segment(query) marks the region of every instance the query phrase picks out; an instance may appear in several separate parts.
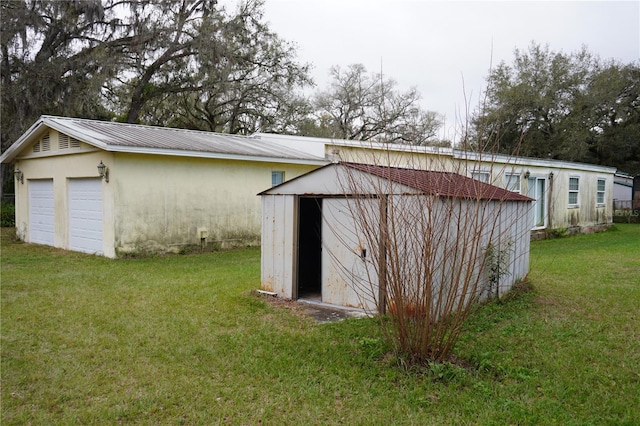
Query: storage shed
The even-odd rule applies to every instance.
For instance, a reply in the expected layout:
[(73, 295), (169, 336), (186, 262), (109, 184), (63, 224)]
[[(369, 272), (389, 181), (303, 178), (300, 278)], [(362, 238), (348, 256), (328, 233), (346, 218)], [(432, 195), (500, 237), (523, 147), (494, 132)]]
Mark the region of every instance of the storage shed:
[[(500, 295), (528, 274), (531, 219), (531, 198), (454, 173), (348, 163), (334, 163), (262, 192), (262, 229), (261, 288), (284, 298), (313, 300), (323, 303), (373, 310), (386, 307), (401, 290), (419, 294), (427, 284), (433, 291), (454, 291), (462, 297), (482, 298), (491, 293)], [(390, 288), (390, 283), (400, 275), (406, 286), (403, 290)]]

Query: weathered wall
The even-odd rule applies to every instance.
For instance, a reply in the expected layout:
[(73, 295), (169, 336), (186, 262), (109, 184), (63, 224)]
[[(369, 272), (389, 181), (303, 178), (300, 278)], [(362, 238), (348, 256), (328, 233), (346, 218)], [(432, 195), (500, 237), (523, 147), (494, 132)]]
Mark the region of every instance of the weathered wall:
[[(589, 232), (593, 227), (606, 226), (612, 223), (613, 188), (613, 174), (609, 175), (597, 172), (562, 169), (553, 171), (552, 188), (549, 196), (553, 203), (551, 215), (552, 220), (550, 228), (554, 229), (561, 228), (573, 229), (577, 232)], [(569, 205), (569, 181), (571, 177), (579, 177), (579, 183), (578, 204), (574, 206)], [(605, 179), (605, 199), (603, 204), (597, 204), (597, 179)]]
[(451, 150), (446, 148), (438, 149), (434, 148), (433, 152), (426, 153), (423, 151), (417, 151), (410, 146), (406, 146), (401, 150), (384, 150), (367, 147), (366, 145), (361, 146), (341, 146), (327, 145), (325, 154), (328, 158), (339, 159), (340, 161), (369, 164), (382, 165), (388, 165), (392, 167), (420, 169), (424, 170), (443, 171), (460, 172), (455, 169), (456, 165), (451, 154)]
[(177, 251), (186, 245), (201, 244), (200, 231), (206, 231), (206, 242), (256, 244), (260, 237), (261, 215), (260, 198), (256, 193), (271, 187), (271, 171), (284, 171), (286, 181), (314, 169), (318, 166), (262, 162), (240, 161), (106, 152), (83, 143), (77, 148), (59, 148), (59, 133), (51, 129), (47, 151), (33, 152), (33, 145), (39, 142), (42, 135), (36, 135), (35, 142), (25, 149), (17, 159), (16, 165), (24, 174), (24, 184), (16, 183), (16, 225), (18, 237), (30, 242), (29, 205), (29, 182), (38, 179), (53, 179), (54, 193), (54, 246), (69, 249), (68, 182), (70, 178), (98, 178), (97, 165), (102, 161), (109, 169), (109, 182), (102, 181), (103, 209), (103, 254), (110, 258), (119, 254), (143, 251), (156, 252)]
[(322, 301), (326, 303), (375, 311), (378, 297), (378, 279), (376, 271), (371, 261), (377, 254), (378, 246), (367, 239), (363, 233), (358, 231), (362, 220), (367, 219), (367, 225), (373, 228), (378, 228), (380, 199), (360, 200), (357, 206), (350, 200), (342, 198), (333, 198), (323, 200), (322, 248)]
[(276, 163), (208, 159), (155, 155), (146, 155), (117, 153), (112, 168), (112, 183), (115, 196), (115, 247), (120, 252), (177, 250), (184, 245), (200, 244), (201, 230), (207, 233), (207, 242), (256, 244), (260, 237), (261, 211), (260, 198), (256, 194), (271, 187), (271, 171), (284, 171), (286, 181), (307, 172), (317, 167)]

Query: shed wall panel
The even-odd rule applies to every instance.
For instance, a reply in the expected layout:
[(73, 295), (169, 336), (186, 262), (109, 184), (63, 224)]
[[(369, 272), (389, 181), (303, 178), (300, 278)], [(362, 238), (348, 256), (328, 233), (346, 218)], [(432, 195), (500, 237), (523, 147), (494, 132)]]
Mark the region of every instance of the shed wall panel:
[(293, 248), (294, 244), (294, 216), (295, 212), (294, 205), (295, 200), (293, 196), (262, 196), (262, 228), (261, 277), (261, 289), (277, 293), (279, 297), (292, 298), (292, 292), (295, 285), (293, 271), (293, 263), (295, 259)]
[[(363, 235), (361, 227), (361, 221), (366, 220), (369, 227), (378, 228), (379, 199), (361, 200), (357, 205), (353, 199), (324, 199), (323, 204), (323, 218), (322, 231), (323, 241), (322, 264), (322, 301), (326, 303), (372, 310), (376, 309), (375, 301), (377, 294), (378, 282), (375, 270), (371, 263), (371, 257), (377, 249), (377, 245), (371, 245)], [(377, 212), (375, 218), (365, 211), (372, 211)]]

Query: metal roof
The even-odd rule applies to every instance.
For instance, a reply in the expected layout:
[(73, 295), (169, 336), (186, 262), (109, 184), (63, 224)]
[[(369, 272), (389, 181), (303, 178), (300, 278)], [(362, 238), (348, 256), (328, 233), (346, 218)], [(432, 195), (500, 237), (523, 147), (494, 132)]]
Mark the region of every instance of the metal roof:
[(507, 201), (533, 201), (532, 199), (523, 195), (455, 173), (402, 168), (353, 163), (341, 163), (350, 168), (362, 171), (417, 190), (428, 194), (454, 198), (477, 199)]
[(131, 124), (64, 117), (43, 116), (0, 157), (0, 162), (12, 161), (31, 140), (31, 136), (36, 134), (46, 126), (101, 149), (114, 152), (123, 152), (233, 159), (240, 159), (258, 161), (272, 161), (323, 165), (327, 163), (325, 159), (279, 144), (247, 136)]

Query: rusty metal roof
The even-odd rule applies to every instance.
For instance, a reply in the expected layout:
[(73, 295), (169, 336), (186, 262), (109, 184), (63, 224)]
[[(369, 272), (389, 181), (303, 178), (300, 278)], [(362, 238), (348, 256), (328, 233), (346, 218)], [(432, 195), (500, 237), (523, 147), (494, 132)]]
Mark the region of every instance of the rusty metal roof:
[(532, 201), (532, 199), (523, 195), (455, 173), (401, 168), (353, 163), (342, 163), (345, 167), (365, 172), (420, 191), (428, 194), (454, 198), (477, 199), (507, 201)]

